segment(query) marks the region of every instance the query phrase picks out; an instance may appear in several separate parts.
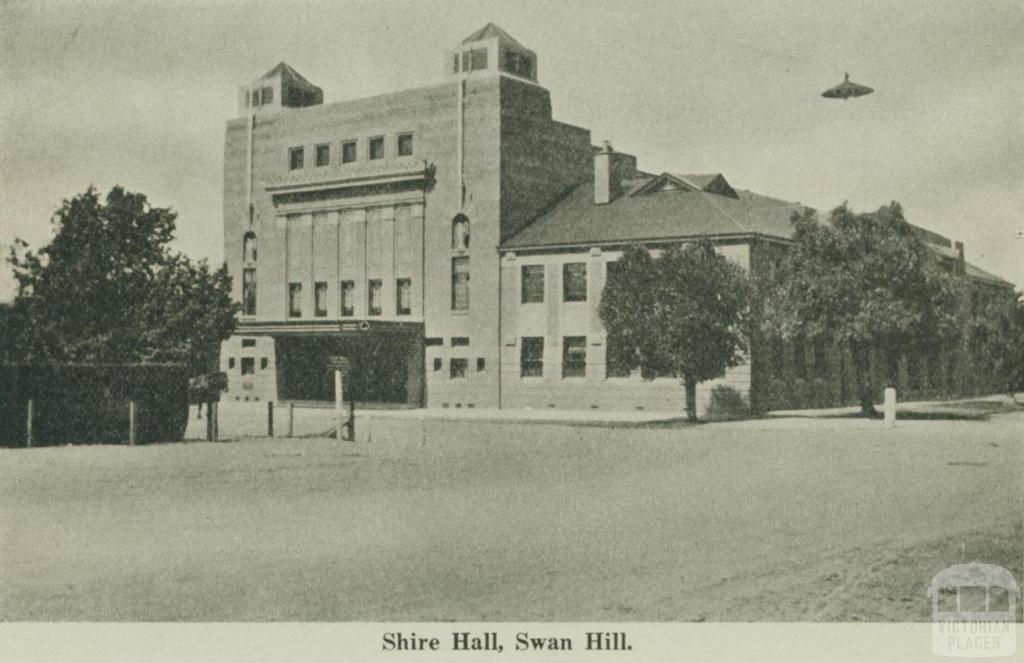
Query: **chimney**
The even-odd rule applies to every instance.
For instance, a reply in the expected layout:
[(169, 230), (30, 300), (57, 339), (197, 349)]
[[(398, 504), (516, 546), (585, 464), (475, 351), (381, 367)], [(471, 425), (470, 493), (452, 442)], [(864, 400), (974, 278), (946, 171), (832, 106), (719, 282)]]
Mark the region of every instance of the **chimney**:
[(594, 204), (607, 204), (614, 200), (620, 193), (619, 179), (613, 165), (613, 156), (614, 152), (609, 141), (604, 141), (603, 146), (594, 153)]

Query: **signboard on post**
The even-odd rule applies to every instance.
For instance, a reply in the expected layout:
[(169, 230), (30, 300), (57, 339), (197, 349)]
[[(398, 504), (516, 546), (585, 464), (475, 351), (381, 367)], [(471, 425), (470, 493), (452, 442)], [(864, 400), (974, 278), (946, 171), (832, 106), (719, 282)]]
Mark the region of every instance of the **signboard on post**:
[(340, 371), (345, 372), (350, 368), (351, 364), (350, 360), (347, 357), (339, 355), (330, 355), (327, 361), (328, 368), (334, 371)]
[(343, 429), (348, 429), (348, 439), (353, 439), (354, 435), (352, 429), (354, 413), (354, 407), (349, 413), (346, 421), (344, 402), (343, 374), (350, 368), (350, 362), (346, 356), (328, 356), (328, 367), (334, 372), (336, 437), (339, 441), (343, 439)]

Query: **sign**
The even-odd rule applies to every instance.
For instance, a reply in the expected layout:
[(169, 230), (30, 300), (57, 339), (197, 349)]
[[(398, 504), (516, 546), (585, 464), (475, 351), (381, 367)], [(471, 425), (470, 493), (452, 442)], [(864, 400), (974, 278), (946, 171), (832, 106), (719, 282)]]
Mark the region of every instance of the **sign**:
[(332, 356), (328, 356), (327, 364), (330, 369), (335, 370), (345, 371), (349, 369), (351, 364), (350, 360), (346, 356), (334, 355)]

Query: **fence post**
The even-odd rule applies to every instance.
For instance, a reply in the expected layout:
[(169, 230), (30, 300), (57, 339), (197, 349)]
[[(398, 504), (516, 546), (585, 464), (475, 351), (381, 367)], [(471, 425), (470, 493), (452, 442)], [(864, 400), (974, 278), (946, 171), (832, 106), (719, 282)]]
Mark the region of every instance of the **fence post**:
[(335, 392), (335, 410), (336, 438), (339, 442), (343, 439), (344, 415), (345, 411), (343, 399), (343, 382), (341, 370), (335, 370), (334, 374)]
[(28, 399), (27, 405), (26, 438), (26, 446), (30, 448), (33, 446), (33, 435), (34, 403), (33, 399)]
[(218, 441), (219, 437), (219, 402), (215, 401), (212, 404), (212, 415), (210, 410), (208, 410), (208, 417), (212, 418), (213, 441)]
[(274, 437), (274, 403), (271, 401), (267, 401), (267, 423), (268, 437)]
[(129, 400), (129, 445), (136, 445), (136, 402), (133, 400)]
[(294, 404), (289, 402), (288, 409), (288, 432), (287, 437), (293, 437), (294, 429)]
[(212, 409), (212, 402), (207, 400), (206, 407), (207, 405), (206, 430), (206, 441), (213, 441), (214, 437)]
[(896, 413), (896, 388), (889, 387), (884, 390), (884, 419), (885, 425), (891, 427), (895, 425)]
[(355, 402), (350, 400), (348, 408), (348, 420), (346, 424), (347, 432), (347, 439), (354, 442), (356, 438), (355, 437)]

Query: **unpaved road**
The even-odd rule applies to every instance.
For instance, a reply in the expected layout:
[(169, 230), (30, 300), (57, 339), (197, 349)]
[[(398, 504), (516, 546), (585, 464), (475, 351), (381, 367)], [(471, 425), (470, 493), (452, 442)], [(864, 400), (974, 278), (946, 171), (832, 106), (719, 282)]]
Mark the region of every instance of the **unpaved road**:
[(861, 420), (770, 420), (669, 428), (632, 429), (452, 422), (402, 423), (376, 432), (372, 446), (317, 439), (195, 443), (130, 448), (111, 446), (0, 450), (0, 618), (7, 620), (177, 621), (354, 620), (434, 621), (929, 620), (930, 610), (925, 590), (932, 574), (950, 564), (975, 560), (1009, 566), (1020, 581), (1024, 413), (1012, 413), (984, 422), (940, 421), (901, 422), (895, 430)]

